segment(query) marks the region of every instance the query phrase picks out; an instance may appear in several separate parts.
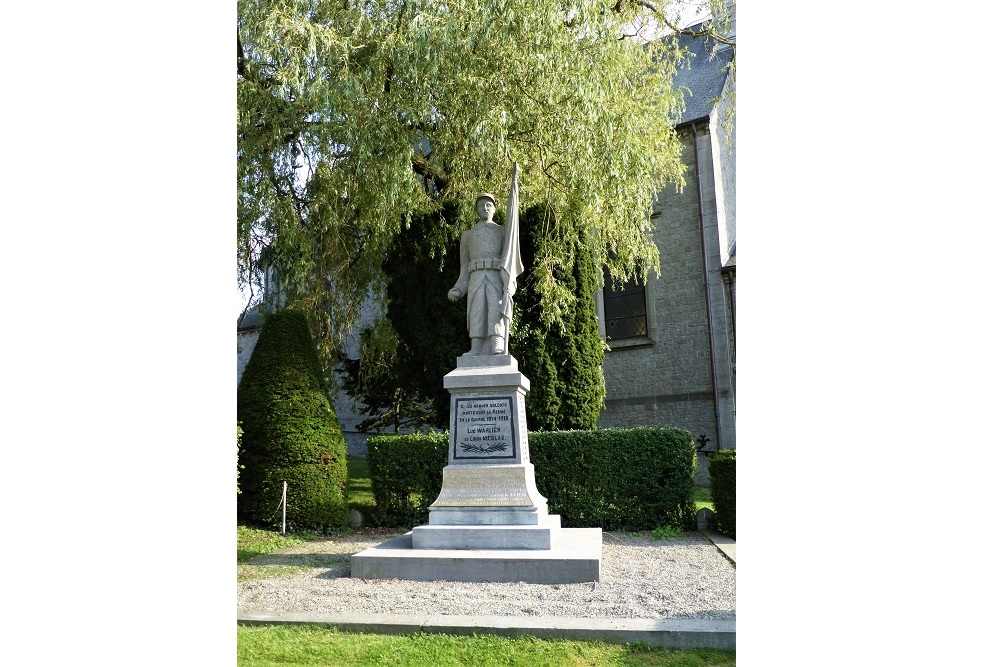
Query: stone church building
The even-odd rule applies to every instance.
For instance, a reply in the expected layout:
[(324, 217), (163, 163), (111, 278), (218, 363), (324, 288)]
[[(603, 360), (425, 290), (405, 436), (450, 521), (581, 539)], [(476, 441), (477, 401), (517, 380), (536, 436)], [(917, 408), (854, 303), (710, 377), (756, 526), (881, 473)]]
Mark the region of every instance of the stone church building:
[(595, 297), (601, 332), (611, 349), (606, 352), (603, 368), (607, 386), (606, 406), (599, 420), (599, 427), (627, 427), (652, 424), (676, 426), (691, 431), (703, 452), (736, 448), (735, 407), (735, 307), (736, 213), (735, 118), (727, 128), (726, 116), (736, 89), (726, 66), (733, 58), (731, 47), (714, 49), (703, 38), (683, 38), (692, 54), (690, 68), (679, 71), (674, 85), (685, 88), (685, 111), (676, 128), (682, 140), (687, 186), (679, 193), (671, 183), (659, 194), (652, 214), (662, 276), (615, 291), (606, 286)]
[[(733, 58), (732, 49), (707, 42), (704, 38), (683, 38), (692, 54), (688, 69), (679, 70), (674, 85), (684, 88), (686, 105), (677, 129), (682, 140), (687, 184), (681, 193), (670, 183), (658, 196), (652, 215), (660, 258), (661, 275), (616, 291), (605, 285), (594, 297), (601, 332), (608, 344), (603, 366), (608, 396), (598, 424), (601, 428), (652, 425), (674, 426), (690, 431), (702, 452), (736, 448), (735, 403), (735, 307), (736, 211), (735, 120), (728, 124), (725, 117), (735, 95), (735, 84), (727, 65)], [(358, 432), (352, 400), (339, 391), (333, 401), (352, 455), (365, 455), (366, 434)], [(249, 360), (259, 329), (259, 315), (253, 309), (238, 324), (238, 379)], [(359, 356), (358, 340), (348, 339), (344, 352), (353, 359)], [(706, 457), (699, 456), (699, 483), (708, 483)], [(364, 318), (369, 322), (379, 314), (371, 307)]]

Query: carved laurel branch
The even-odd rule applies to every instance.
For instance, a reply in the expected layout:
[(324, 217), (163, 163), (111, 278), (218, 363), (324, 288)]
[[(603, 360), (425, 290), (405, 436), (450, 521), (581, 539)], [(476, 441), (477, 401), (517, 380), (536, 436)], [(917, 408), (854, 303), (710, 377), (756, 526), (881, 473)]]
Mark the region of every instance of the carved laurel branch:
[(489, 454), (506, 449), (507, 445), (505, 444), (495, 444), (487, 446), (482, 446), (469, 443), (463, 443), (461, 446), (463, 452), (476, 452), (482, 454)]

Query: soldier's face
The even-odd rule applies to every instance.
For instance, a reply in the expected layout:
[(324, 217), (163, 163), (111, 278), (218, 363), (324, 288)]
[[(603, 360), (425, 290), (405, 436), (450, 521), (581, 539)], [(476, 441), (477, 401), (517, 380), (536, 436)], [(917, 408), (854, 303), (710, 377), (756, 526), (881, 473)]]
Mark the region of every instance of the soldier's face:
[(486, 198), (482, 198), (477, 201), (477, 211), (481, 219), (486, 220), (491, 220), (495, 212), (495, 204), (490, 200)]

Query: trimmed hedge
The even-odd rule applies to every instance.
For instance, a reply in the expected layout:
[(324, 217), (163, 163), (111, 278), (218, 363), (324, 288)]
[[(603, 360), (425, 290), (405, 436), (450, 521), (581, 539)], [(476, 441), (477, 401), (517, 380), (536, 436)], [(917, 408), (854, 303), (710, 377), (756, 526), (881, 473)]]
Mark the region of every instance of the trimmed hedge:
[(630, 429), (605, 429), (594, 431), (563, 431), (534, 433), (530, 435), (530, 458), (536, 469), (536, 482), (540, 492), (548, 499), (550, 512), (562, 515), (562, 525), (569, 527), (595, 527), (618, 531), (650, 530), (667, 525), (688, 529), (696, 527), (696, 515), (692, 499), (696, 461), (696, 448), (690, 432), (671, 427), (642, 427)]
[(709, 469), (716, 522), (720, 532), (735, 539), (736, 535), (736, 449), (716, 451), (709, 455)]
[(286, 310), (268, 315), (263, 324), (259, 338), (238, 387), (237, 398), (237, 418), (243, 430), (238, 461), (243, 467), (239, 477), (238, 518), (245, 523), (272, 527), (280, 520), (279, 505), (282, 494), (282, 481), (288, 481), (287, 521), (295, 529), (305, 528), (327, 530), (347, 526), (346, 483), (346, 443), (329, 398), (328, 389), (304, 314)]
[(376, 508), (372, 520), (378, 526), (409, 527), (428, 523), (428, 506), (438, 498), (442, 484), (442, 471), (448, 461), (448, 433), (433, 432), (425, 434), (389, 435), (370, 436), (367, 441), (367, 458)]
[[(689, 432), (670, 427), (646, 427), (633, 429), (610, 429), (594, 431), (563, 431), (530, 433), (530, 459), (535, 465), (536, 483), (541, 494), (548, 499), (550, 513), (561, 515), (562, 525), (569, 527), (597, 527), (615, 531), (648, 530), (668, 525), (689, 529), (695, 527), (695, 513), (692, 498), (696, 457), (694, 441)], [(447, 463), (448, 433), (371, 436), (368, 441), (368, 459), (376, 508), (373, 520), (379, 525), (401, 527), (420, 525), (428, 521), (428, 506), (436, 500), (442, 485), (442, 470)]]

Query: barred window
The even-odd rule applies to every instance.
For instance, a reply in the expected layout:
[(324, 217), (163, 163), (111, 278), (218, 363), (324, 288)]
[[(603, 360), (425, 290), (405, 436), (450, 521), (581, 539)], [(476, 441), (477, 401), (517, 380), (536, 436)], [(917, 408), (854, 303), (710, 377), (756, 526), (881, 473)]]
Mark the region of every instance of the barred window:
[(603, 291), (605, 332), (609, 340), (617, 340), (643, 337), (648, 336), (645, 286), (640, 282), (633, 280), (626, 283), (619, 289), (612, 289), (610, 278), (606, 274)]

